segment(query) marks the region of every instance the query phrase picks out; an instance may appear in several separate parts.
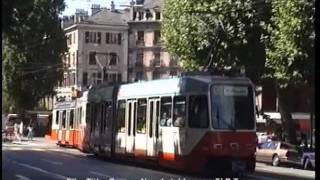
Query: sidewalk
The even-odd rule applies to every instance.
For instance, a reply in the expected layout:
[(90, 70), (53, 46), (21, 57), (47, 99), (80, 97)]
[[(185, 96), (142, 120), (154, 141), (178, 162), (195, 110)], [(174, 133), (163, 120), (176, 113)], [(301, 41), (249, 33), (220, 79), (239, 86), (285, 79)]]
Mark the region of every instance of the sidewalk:
[(27, 141), (29, 140), (25, 137), (23, 137), (21, 142), (18, 141), (6, 142), (3, 144), (12, 144), (21, 145), (36, 146), (40, 147), (41, 146), (48, 146), (46, 147), (52, 146), (56, 146), (56, 142), (52, 140), (48, 139), (44, 137), (36, 137), (32, 139), (34, 140), (30, 141)]

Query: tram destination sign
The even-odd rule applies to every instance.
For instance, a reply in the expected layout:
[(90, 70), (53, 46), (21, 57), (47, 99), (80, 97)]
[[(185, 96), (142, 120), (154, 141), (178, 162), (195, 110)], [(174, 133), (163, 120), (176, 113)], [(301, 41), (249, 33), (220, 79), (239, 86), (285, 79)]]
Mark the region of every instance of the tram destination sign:
[(234, 86), (225, 86), (224, 89), (224, 95), (227, 96), (248, 96), (248, 87)]
[(63, 102), (56, 102), (54, 106), (55, 109), (62, 109), (71, 108), (75, 108), (76, 104), (76, 102), (74, 101), (67, 101)]

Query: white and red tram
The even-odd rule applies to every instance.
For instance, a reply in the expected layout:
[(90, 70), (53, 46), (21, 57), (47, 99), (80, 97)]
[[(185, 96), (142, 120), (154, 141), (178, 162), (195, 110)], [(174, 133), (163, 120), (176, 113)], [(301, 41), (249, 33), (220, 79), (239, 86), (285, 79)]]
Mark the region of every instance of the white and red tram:
[(75, 114), (76, 102), (77, 101), (74, 100), (70, 101), (58, 102), (54, 105), (53, 116), (52, 126), (51, 137), (52, 139), (57, 140), (59, 145), (64, 145), (73, 146), (75, 142), (74, 143), (75, 128), (74, 123), (75, 125)]
[(223, 77), (203, 75), (193, 75), (143, 82), (139, 82), (112, 87), (96, 87), (89, 91), (86, 114), (86, 129), (84, 137), (88, 137), (84, 143), (90, 151), (98, 155), (104, 155), (117, 158), (132, 159), (139, 161), (152, 162), (159, 165), (187, 171), (200, 172), (214, 168), (233, 169), (234, 165), (240, 166), (250, 172), (255, 170), (255, 152), (256, 148), (254, 94), (253, 85), (249, 79), (244, 77)]

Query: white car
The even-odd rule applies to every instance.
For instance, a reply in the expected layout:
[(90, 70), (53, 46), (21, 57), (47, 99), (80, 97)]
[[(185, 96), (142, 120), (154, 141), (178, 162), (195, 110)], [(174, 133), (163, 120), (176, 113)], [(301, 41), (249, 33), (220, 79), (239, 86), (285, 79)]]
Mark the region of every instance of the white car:
[(256, 133), (258, 140), (258, 144), (264, 143), (267, 142), (268, 138), (268, 136), (266, 132), (256, 132)]

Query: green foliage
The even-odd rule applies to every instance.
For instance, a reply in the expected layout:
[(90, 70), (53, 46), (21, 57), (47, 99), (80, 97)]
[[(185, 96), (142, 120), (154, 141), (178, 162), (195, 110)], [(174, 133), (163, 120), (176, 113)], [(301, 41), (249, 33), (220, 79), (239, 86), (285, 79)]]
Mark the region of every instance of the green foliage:
[(64, 8), (64, 4), (63, 0), (59, 0), (49, 1), (45, 0), (23, 1), (13, 1), (5, 0), (4, 5), (8, 8), (6, 11), (11, 14), (6, 15), (8, 25), (4, 24), (2, 47), (3, 64), (4, 72), (3, 71), (4, 80), (3, 85), (7, 95), (7, 101), (14, 107), (18, 109), (31, 109), (36, 106), (38, 101), (47, 95), (53, 94), (54, 87), (62, 77), (62, 55), (67, 49), (64, 33), (60, 26), (58, 15)]
[(308, 83), (312, 83), (314, 74), (314, 40), (315, 34), (313, 25), (314, 21), (314, 0), (301, 1), (299, 0), (288, 1), (278, 0), (272, 0), (272, 15), (271, 22), (268, 28), (268, 32), (270, 33), (270, 37), (268, 38), (266, 51), (267, 55), (266, 64), (266, 68), (268, 68), (268, 72), (265, 76), (271, 78), (277, 81), (277, 85), (281, 88), (285, 88), (289, 85), (293, 85), (307, 82)]
[(196, 1), (166, 0), (163, 11), (164, 18), (162, 24), (163, 41), (166, 47), (172, 55), (178, 56), (182, 66), (186, 71), (190, 71), (198, 69), (209, 68), (216, 70), (222, 69), (227, 66), (236, 67), (244, 65), (247, 71), (247, 75), (254, 80), (258, 80), (263, 70), (265, 58), (264, 45), (261, 41), (261, 36), (265, 31), (266, 17), (268, 17), (268, 8), (263, 1), (254, 2), (250, 0), (200, 0)]

